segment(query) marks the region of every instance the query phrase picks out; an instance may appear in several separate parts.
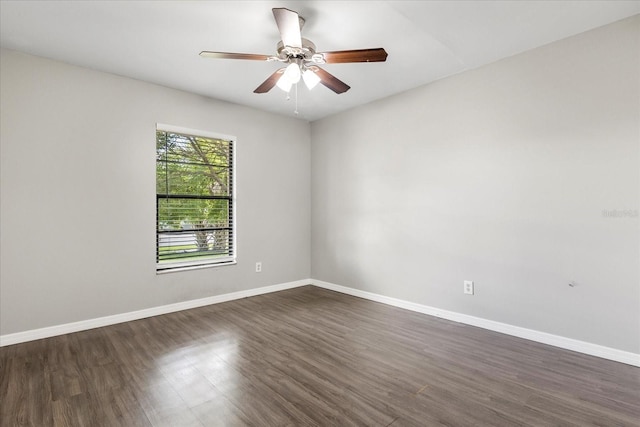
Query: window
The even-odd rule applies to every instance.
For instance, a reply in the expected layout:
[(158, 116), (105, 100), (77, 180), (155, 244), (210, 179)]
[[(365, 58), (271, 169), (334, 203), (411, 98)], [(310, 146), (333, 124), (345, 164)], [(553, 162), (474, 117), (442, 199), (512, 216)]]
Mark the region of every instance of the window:
[(163, 125), (158, 125), (156, 135), (156, 255), (157, 271), (165, 271), (180, 268), (235, 263), (234, 166), (234, 138), (220, 135)]

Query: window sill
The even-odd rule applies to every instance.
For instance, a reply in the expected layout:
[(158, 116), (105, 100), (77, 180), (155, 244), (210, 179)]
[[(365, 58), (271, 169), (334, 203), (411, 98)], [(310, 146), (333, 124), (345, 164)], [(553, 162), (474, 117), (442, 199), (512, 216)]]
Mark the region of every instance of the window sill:
[(185, 271), (203, 269), (221, 267), (225, 266), (236, 265), (238, 261), (231, 261), (220, 263), (215, 263), (198, 265), (192, 266), (176, 267), (159, 270), (156, 270), (156, 275), (168, 274), (171, 273)]

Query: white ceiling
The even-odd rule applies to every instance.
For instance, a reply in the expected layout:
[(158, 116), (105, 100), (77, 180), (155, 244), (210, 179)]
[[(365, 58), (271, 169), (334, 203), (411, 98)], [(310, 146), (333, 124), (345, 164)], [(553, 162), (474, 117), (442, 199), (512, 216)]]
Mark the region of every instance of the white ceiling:
[(384, 47), (389, 55), (386, 63), (332, 64), (322, 67), (351, 86), (351, 90), (339, 96), (321, 85), (309, 92), (303, 84), (298, 85), (298, 117), (311, 121), (400, 92), (640, 13), (640, 1), (255, 1), (0, 1), (0, 43), (4, 47), (187, 91), (284, 115), (294, 116), (295, 96), (288, 101), (278, 87), (266, 94), (254, 94), (253, 90), (281, 65), (271, 62), (204, 59), (197, 54), (203, 50), (268, 54), (274, 54), (280, 37), (270, 8), (287, 7), (307, 19), (302, 35), (313, 41), (320, 51)]

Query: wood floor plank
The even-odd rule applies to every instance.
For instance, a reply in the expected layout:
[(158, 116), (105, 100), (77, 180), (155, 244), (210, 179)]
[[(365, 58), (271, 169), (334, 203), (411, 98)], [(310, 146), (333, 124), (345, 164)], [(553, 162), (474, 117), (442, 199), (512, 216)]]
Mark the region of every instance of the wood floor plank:
[(0, 348), (0, 426), (79, 426), (396, 426), (640, 426), (640, 368), (629, 366), (325, 290), (309, 286), (6, 347)]
[(203, 426), (212, 427), (217, 427), (250, 426), (254, 425), (244, 413), (237, 406), (230, 402), (227, 398), (223, 398), (210, 400), (196, 407), (192, 408), (192, 411)]

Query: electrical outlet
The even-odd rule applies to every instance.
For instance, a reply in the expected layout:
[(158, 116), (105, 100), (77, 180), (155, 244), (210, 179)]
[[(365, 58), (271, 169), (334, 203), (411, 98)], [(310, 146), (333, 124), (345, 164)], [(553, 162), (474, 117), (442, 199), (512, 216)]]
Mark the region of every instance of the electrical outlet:
[(255, 269), (256, 272), (259, 273), (262, 271), (262, 263), (260, 262), (256, 262)]
[(474, 293), (474, 285), (473, 281), (466, 281), (465, 279), (464, 284), (464, 294), (468, 294), (473, 295)]

